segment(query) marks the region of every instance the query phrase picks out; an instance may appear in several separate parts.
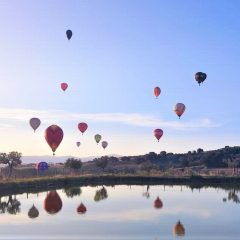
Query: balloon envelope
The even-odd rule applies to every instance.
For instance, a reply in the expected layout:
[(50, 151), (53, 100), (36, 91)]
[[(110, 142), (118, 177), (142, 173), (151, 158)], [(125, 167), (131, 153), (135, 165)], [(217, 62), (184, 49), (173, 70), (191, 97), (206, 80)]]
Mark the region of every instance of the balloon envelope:
[(155, 129), (154, 132), (154, 136), (157, 138), (158, 142), (160, 138), (161, 138), (163, 134), (163, 130), (161, 129)]
[(87, 123), (83, 122), (82, 122), (78, 124), (78, 128), (81, 132), (82, 134), (86, 131), (88, 127)]
[(48, 170), (48, 163), (46, 162), (40, 162), (36, 164), (36, 169), (39, 171), (43, 171)]
[(77, 213), (82, 214), (86, 213), (87, 210), (84, 204), (82, 203), (78, 206), (77, 211)]
[(50, 191), (47, 195), (47, 196), (44, 201), (44, 209), (50, 214), (55, 214), (61, 210), (62, 206), (62, 201), (60, 197), (56, 191)]
[(184, 104), (182, 103), (177, 103), (174, 107), (174, 112), (178, 115), (179, 119), (184, 112), (185, 110), (186, 109)]
[(102, 135), (97, 134), (94, 136), (96, 143), (97, 141), (97, 144), (100, 142), (102, 137), (100, 136)]
[(158, 209), (162, 208), (163, 205), (162, 202), (158, 196), (154, 202), (154, 207)]
[(29, 210), (28, 213), (29, 218), (33, 218), (31, 219), (38, 217), (39, 216), (39, 212), (37, 208), (33, 205)]
[(50, 125), (45, 131), (45, 138), (47, 142), (52, 150), (54, 154), (56, 150), (61, 142), (63, 138), (63, 132), (61, 128), (59, 126), (55, 125)]
[(105, 149), (108, 145), (108, 142), (107, 141), (103, 141), (102, 143), (102, 147)]
[(184, 236), (185, 234), (185, 229), (183, 225), (179, 220), (175, 226), (174, 226), (173, 230), (173, 234), (177, 236)]
[(155, 87), (154, 90), (154, 94), (156, 98), (160, 95), (161, 91), (162, 90), (158, 87)]
[(31, 127), (32, 127), (34, 131), (34, 133), (36, 129), (40, 126), (41, 122), (39, 118), (31, 118), (29, 122)]
[(71, 30), (67, 30), (66, 33), (68, 40), (70, 40), (73, 34)]
[(61, 88), (64, 92), (68, 87), (68, 84), (66, 83), (61, 83)]
[(202, 72), (197, 72), (195, 75), (195, 79), (198, 83), (199, 85), (204, 82), (207, 77), (207, 74)]
[(81, 143), (80, 142), (76, 142), (77, 147), (79, 147)]

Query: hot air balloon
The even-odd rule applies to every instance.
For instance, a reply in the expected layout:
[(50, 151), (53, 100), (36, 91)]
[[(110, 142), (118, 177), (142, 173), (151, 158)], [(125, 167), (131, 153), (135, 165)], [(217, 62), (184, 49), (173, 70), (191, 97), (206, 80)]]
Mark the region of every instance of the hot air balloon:
[(71, 30), (67, 30), (66, 33), (68, 40), (70, 40), (73, 34)]
[(61, 88), (64, 92), (68, 87), (68, 84), (66, 83), (61, 83)]
[(173, 109), (176, 114), (178, 115), (178, 116), (180, 120), (181, 115), (184, 113), (185, 109), (185, 105), (182, 103), (177, 103), (174, 107), (174, 109)]
[(78, 128), (81, 132), (82, 134), (87, 130), (88, 126), (85, 122), (82, 122), (78, 124)]
[(29, 209), (28, 214), (29, 218), (32, 218), (33, 219), (38, 217), (39, 215), (39, 211), (38, 210), (34, 205), (33, 203), (33, 206)]
[(158, 87), (155, 87), (154, 90), (154, 94), (157, 99), (160, 94), (161, 92), (161, 89)]
[(107, 141), (103, 141), (102, 143), (102, 147), (105, 149), (108, 145), (108, 142)]
[(61, 128), (59, 126), (55, 125), (50, 125), (45, 131), (45, 138), (48, 144), (52, 150), (53, 151), (53, 155), (55, 155), (55, 152), (61, 142), (63, 138), (63, 132)]
[(36, 118), (31, 118), (29, 122), (31, 127), (32, 127), (34, 131), (35, 133), (35, 130), (39, 127), (41, 123), (40, 119)]
[(158, 209), (162, 208), (163, 205), (162, 202), (158, 196), (154, 202), (154, 207)]
[(48, 170), (48, 163), (46, 162), (41, 162), (37, 163), (35, 168), (39, 171), (43, 171)]
[(87, 210), (84, 204), (82, 203), (78, 206), (77, 211), (77, 213), (82, 214), (86, 213)]
[(173, 234), (177, 236), (184, 236), (185, 234), (185, 228), (184, 227), (180, 221), (179, 220), (175, 226), (174, 226), (173, 230)]
[(207, 77), (207, 74), (202, 72), (197, 72), (195, 75), (195, 79), (198, 83), (199, 85), (204, 82)]
[(97, 141), (97, 144), (100, 142), (102, 137), (100, 136), (102, 135), (97, 134), (94, 136), (96, 143)]
[(77, 147), (79, 147), (81, 143), (80, 142), (76, 142)]
[(157, 138), (158, 142), (160, 138), (161, 138), (163, 134), (163, 130), (161, 129), (155, 129), (154, 132), (154, 136)]
[(60, 197), (56, 191), (54, 190), (55, 191), (50, 191), (47, 195), (47, 196), (44, 201), (44, 209), (50, 214), (55, 214), (61, 210), (62, 206), (62, 201)]

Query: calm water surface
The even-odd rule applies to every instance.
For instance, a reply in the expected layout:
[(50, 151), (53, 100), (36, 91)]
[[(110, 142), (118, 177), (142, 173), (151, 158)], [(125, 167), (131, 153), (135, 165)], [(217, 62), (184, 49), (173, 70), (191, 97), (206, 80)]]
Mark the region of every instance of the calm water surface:
[[(56, 190), (62, 201), (62, 207), (56, 214), (49, 214), (45, 209), (44, 202), (46, 197), (49, 192), (43, 192), (36, 194), (26, 194), (7, 196), (1, 196), (0, 221), (0, 239), (111, 239), (149, 239), (153, 240), (170, 239), (240, 239), (240, 206), (237, 191), (209, 188), (204, 188), (200, 190), (192, 190), (187, 187), (173, 186), (175, 187), (164, 186), (123, 186), (108, 187), (104, 186), (94, 187), (86, 187)], [(174, 226), (180, 221), (185, 231), (184, 236), (178, 236), (178, 232), (174, 234)], [(35, 218), (28, 217), (29, 209), (34, 205), (39, 210), (39, 216)], [(87, 210), (85, 214), (78, 214), (77, 209), (81, 202), (86, 206)], [(154, 202), (158, 195), (163, 205), (158, 209), (154, 207)]]

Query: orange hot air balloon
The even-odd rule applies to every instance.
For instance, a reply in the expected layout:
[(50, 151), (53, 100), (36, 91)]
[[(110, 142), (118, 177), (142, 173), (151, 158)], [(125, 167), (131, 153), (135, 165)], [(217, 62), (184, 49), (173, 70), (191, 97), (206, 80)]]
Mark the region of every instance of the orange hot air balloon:
[(158, 87), (155, 87), (154, 90), (154, 94), (157, 99), (160, 94), (161, 92), (161, 89)]
[(62, 201), (60, 197), (56, 191), (54, 190), (55, 191), (50, 191), (47, 195), (47, 196), (44, 201), (44, 209), (50, 214), (55, 214), (59, 212), (61, 210), (62, 206)]
[(86, 131), (88, 127), (87, 123), (83, 122), (82, 122), (78, 124), (78, 128), (81, 132), (82, 134)]
[(177, 236), (184, 236), (185, 234), (185, 229), (183, 225), (179, 220), (175, 226), (174, 226), (173, 230), (173, 234)]
[(154, 202), (154, 207), (158, 209), (162, 208), (163, 204), (159, 197), (158, 196)]
[(68, 87), (68, 84), (66, 83), (61, 83), (61, 88), (64, 92)]
[(53, 152), (53, 155), (55, 155), (55, 152), (61, 142), (63, 138), (63, 131), (59, 126), (55, 125), (50, 125), (45, 131), (45, 138), (48, 144), (51, 148)]
[(77, 211), (77, 213), (81, 214), (85, 214), (87, 210), (84, 204), (82, 203), (78, 206)]
[(161, 138), (163, 134), (163, 130), (161, 129), (155, 129), (154, 132), (154, 136), (157, 138), (158, 142), (160, 138)]
[(179, 118), (179, 120), (181, 116), (184, 112), (185, 110), (186, 109), (184, 104), (182, 103), (177, 103), (174, 107), (174, 109), (173, 109), (176, 114), (177, 114)]

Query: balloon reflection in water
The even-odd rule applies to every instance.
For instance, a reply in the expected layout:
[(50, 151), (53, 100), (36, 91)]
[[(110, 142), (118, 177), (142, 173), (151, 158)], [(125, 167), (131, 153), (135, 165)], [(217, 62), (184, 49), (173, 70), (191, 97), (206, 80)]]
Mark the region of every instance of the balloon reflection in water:
[(62, 201), (60, 197), (56, 191), (54, 190), (55, 191), (50, 191), (47, 195), (47, 196), (44, 201), (44, 209), (50, 214), (55, 214), (59, 212), (61, 210), (62, 206)]
[(39, 215), (39, 211), (38, 210), (34, 205), (33, 203), (33, 206), (29, 209), (28, 214), (29, 218), (33, 219), (38, 217)]
[(84, 204), (82, 203), (78, 206), (77, 211), (77, 213), (81, 214), (85, 214), (87, 210)]
[(174, 227), (173, 230), (173, 234), (177, 236), (184, 236), (185, 234), (185, 229), (183, 225), (179, 220)]
[(154, 207), (158, 209), (162, 208), (163, 206), (163, 204), (159, 197), (158, 196), (154, 202)]

